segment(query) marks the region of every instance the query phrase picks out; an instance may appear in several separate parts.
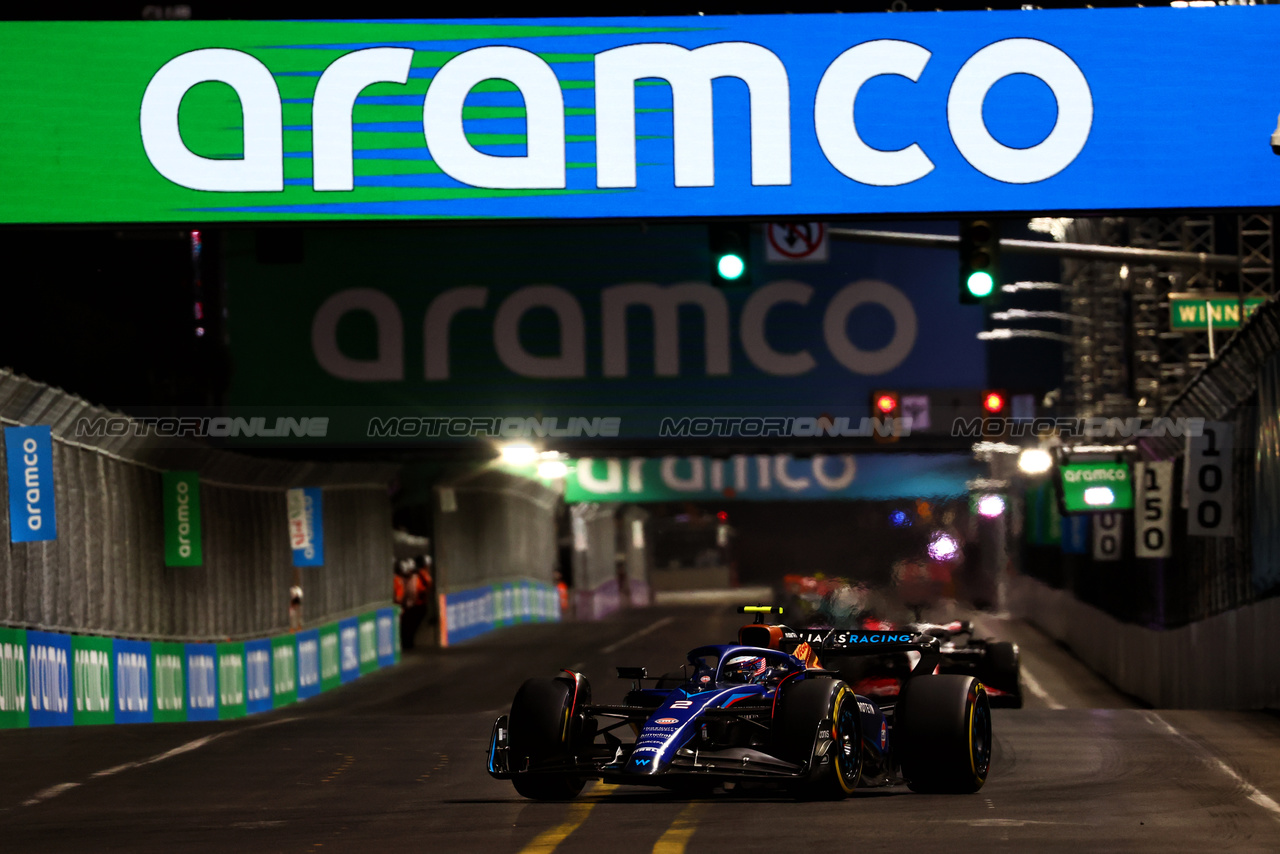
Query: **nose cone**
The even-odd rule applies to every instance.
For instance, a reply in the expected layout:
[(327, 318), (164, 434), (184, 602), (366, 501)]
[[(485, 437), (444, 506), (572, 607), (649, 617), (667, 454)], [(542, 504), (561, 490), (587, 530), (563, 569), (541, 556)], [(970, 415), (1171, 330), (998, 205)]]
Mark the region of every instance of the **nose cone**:
[(624, 769), (624, 774), (636, 776), (652, 776), (658, 774), (666, 763), (659, 760), (657, 753), (646, 753), (638, 755), (633, 755)]

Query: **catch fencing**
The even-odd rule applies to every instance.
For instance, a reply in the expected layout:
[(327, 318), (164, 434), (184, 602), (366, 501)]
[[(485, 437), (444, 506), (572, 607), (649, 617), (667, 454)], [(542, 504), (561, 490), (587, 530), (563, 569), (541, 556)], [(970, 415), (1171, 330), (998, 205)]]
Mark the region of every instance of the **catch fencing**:
[[(56, 496), (57, 538), (46, 542), (11, 543), (8, 512), (0, 514), (0, 625), (39, 630), (113, 635), (154, 640), (220, 640), (259, 637), (289, 629), (289, 591), (298, 572), (303, 590), (303, 624), (316, 625), (376, 608), (390, 600), (392, 557), (391, 510), (387, 486), (396, 473), (392, 465), (287, 463), (234, 453), (187, 440), (146, 435), (77, 436), (77, 421), (118, 415), (6, 370), (0, 370), (0, 425), (49, 425), (53, 440), (53, 479)], [(165, 534), (162, 504), (162, 473), (170, 470), (199, 472), (204, 565), (178, 568), (165, 567)], [(324, 566), (295, 569), (292, 564), (285, 490), (302, 486), (323, 488)], [(9, 507), (8, 483), (0, 477), (0, 507)], [(0, 442), (0, 471), (4, 471), (5, 447)]]

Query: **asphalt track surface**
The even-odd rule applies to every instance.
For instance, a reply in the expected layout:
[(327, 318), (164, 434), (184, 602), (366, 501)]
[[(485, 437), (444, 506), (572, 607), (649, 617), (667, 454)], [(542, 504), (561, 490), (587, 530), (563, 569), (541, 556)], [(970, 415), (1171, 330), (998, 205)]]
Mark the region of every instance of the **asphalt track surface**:
[(401, 665), (288, 709), (234, 722), (0, 731), (0, 852), (496, 852), (500, 854), (805, 851), (1280, 851), (1280, 720), (1270, 714), (1149, 710), (1115, 693), (1066, 653), (1023, 624), (987, 619), (985, 628), (1021, 643), (1029, 686), (1026, 709), (995, 711), (995, 753), (987, 786), (972, 796), (929, 796), (898, 789), (867, 791), (840, 803), (798, 803), (773, 794), (684, 799), (663, 790), (590, 785), (576, 803), (534, 803), (520, 798), (509, 783), (489, 779), (482, 764), (490, 727), (524, 678), (578, 665), (591, 677), (597, 701), (618, 701), (627, 685), (612, 677), (614, 664), (646, 665), (653, 672), (672, 668), (690, 647), (732, 638), (741, 619), (726, 606), (637, 610), (605, 622), (512, 628), (452, 649), (409, 655)]

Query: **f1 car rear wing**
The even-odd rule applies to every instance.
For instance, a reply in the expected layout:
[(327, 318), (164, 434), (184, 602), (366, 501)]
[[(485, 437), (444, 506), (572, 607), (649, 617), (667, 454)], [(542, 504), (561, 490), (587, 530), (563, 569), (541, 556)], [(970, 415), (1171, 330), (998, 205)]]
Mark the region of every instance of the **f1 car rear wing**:
[(818, 629), (801, 629), (797, 633), (801, 642), (807, 643), (817, 652), (838, 652), (844, 654), (881, 654), (913, 651), (923, 653), (930, 650), (936, 650), (940, 645), (940, 640), (933, 635), (904, 629), (886, 630), (851, 630), (822, 628)]
[(911, 676), (932, 673), (941, 661), (941, 639), (930, 634), (901, 629), (880, 631), (872, 630), (831, 629), (803, 629), (798, 632), (801, 643), (807, 644), (820, 656), (877, 655), (916, 652), (922, 657), (911, 670)]
[(797, 630), (785, 625), (764, 623), (765, 617), (773, 614), (782, 615), (783, 608), (766, 606), (739, 606), (738, 612), (755, 614), (755, 622), (740, 629), (739, 640), (741, 644), (776, 649), (796, 655), (813, 667), (820, 667), (819, 656), (878, 655), (913, 652), (920, 653), (921, 659), (912, 670), (912, 674), (932, 672), (939, 663), (942, 640), (934, 634), (909, 627), (889, 630), (854, 630), (830, 628), (809, 628)]

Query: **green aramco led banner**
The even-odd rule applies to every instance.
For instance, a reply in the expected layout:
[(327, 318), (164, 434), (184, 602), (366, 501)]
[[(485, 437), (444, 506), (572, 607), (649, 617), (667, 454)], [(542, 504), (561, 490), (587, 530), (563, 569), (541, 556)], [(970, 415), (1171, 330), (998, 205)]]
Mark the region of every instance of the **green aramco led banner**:
[(1026, 10), (942, 13), (416, 21), (0, 23), (0, 223), (54, 223), (333, 219), (781, 217), (933, 212), (1259, 207), (1280, 205), (1280, 163), (1268, 145), (1278, 108), (1273, 81), (1280, 79), (1280, 8), (1242, 5), (1210, 8)]

